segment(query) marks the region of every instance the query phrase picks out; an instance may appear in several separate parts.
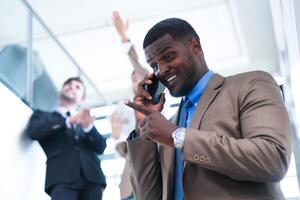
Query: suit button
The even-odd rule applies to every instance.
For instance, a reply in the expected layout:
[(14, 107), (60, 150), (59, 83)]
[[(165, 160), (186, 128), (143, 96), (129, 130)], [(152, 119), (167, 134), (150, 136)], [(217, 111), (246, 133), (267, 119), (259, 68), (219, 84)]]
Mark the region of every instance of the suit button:
[(205, 161), (207, 164), (211, 162), (211, 158), (210, 157), (206, 157)]
[(204, 162), (205, 160), (205, 156), (200, 156), (199, 160), (201, 161), (199, 162)]
[(200, 157), (198, 154), (194, 154), (193, 157), (194, 160), (197, 161), (201, 158)]
[(75, 146), (74, 148), (75, 150), (79, 150), (78, 146)]
[(80, 136), (76, 135), (74, 136), (75, 140), (78, 140), (80, 138), (78, 137)]

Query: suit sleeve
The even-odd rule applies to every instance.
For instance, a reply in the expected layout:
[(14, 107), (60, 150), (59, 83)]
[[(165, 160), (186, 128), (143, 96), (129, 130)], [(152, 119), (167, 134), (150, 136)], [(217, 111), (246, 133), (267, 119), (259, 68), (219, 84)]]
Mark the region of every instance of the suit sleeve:
[(132, 138), (131, 136), (132, 132), (129, 137), (129, 140), (127, 140), (128, 154), (129, 158), (129, 162), (131, 169), (131, 180), (133, 187), (134, 192), (136, 199), (143, 200), (162, 200), (162, 179), (160, 162), (159, 157), (159, 153), (157, 143), (143, 140), (139, 138)]
[(128, 153), (127, 144), (124, 140), (123, 142), (118, 143), (115, 148), (116, 148), (116, 150), (119, 154), (121, 157), (126, 158), (128, 157)]
[(102, 154), (104, 151), (106, 147), (106, 139), (99, 133), (95, 127), (94, 127), (87, 133), (82, 133), (85, 135), (84, 140), (85, 145), (90, 149), (98, 153), (98, 154)]
[[(279, 181), (283, 178), (287, 171), (291, 154), (291, 147), (290, 124), (289, 117), (284, 104), (277, 84), (270, 75), (264, 73), (262, 74), (255, 74), (258, 76), (249, 80), (245, 80), (239, 91), (239, 116), (236, 117), (240, 121), (238, 129), (240, 129), (241, 139), (236, 139), (221, 132), (207, 131), (203, 131), (187, 129), (184, 145), (184, 160), (198, 164), (202, 167), (213, 170), (237, 180), (261, 182), (274, 182)], [(195, 159), (195, 154), (203, 155), (202, 159), (208, 162), (201, 162), (201, 159)]]
[(60, 129), (66, 129), (65, 119), (63, 117), (55, 116), (52, 114), (47, 112), (39, 111), (35, 111), (32, 115), (27, 126), (25, 131), (28, 136), (32, 139), (35, 140), (40, 140), (52, 134), (56, 131)]

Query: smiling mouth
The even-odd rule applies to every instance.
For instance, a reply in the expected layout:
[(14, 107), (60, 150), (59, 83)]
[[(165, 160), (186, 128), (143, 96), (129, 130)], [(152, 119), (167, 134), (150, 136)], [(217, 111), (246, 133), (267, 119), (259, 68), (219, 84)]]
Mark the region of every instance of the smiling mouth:
[(170, 87), (173, 83), (174, 85), (175, 80), (177, 76), (175, 75), (172, 76), (167, 79), (167, 82)]

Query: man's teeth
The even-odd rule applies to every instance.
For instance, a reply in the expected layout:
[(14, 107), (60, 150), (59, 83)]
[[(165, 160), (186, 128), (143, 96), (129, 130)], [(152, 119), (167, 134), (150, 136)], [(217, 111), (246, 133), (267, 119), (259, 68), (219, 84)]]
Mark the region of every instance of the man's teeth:
[(169, 78), (167, 80), (169, 83), (175, 79), (176, 77), (176, 75), (174, 75)]

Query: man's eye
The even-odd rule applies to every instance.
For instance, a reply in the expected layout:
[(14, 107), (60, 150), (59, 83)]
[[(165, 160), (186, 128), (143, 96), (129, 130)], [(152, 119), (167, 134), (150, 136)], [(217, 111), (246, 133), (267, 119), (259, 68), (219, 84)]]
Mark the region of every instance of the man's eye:
[(169, 53), (165, 55), (164, 58), (166, 61), (171, 61), (173, 59), (174, 55), (171, 53)]

